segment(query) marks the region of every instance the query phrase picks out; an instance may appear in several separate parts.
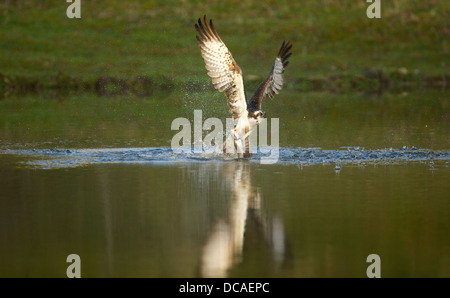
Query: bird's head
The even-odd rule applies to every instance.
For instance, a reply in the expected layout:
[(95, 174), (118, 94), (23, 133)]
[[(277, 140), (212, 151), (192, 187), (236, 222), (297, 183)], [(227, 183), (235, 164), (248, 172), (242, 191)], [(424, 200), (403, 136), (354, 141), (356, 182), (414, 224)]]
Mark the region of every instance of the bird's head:
[(252, 111), (250, 114), (251, 117), (255, 119), (262, 118), (266, 118), (266, 113), (264, 111), (258, 110), (256, 111)]
[(262, 119), (266, 118), (266, 114), (265, 112), (260, 110), (255, 110), (257, 111), (251, 111), (249, 114), (250, 118), (253, 118), (256, 122), (258, 125), (262, 120)]

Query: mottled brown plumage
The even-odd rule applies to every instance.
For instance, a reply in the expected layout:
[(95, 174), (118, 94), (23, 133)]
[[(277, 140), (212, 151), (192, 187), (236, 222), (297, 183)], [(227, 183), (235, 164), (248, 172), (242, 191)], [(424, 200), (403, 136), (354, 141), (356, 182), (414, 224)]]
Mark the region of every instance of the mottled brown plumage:
[[(247, 104), (242, 71), (223, 41), (221, 39), (214, 27), (212, 20), (207, 20), (205, 15), (203, 21), (199, 18), (195, 27), (200, 36), (196, 36), (206, 68), (211, 79), (215, 89), (225, 93), (230, 111), (234, 120), (239, 120), (234, 130), (235, 143), (239, 138), (244, 143), (243, 138), (247, 138), (249, 133), (254, 127), (260, 123), (261, 118), (265, 118), (265, 114), (261, 109), (261, 103), (264, 98), (273, 98), (274, 94), (278, 94), (282, 88), (284, 71), (289, 63), (287, 60), (291, 55), (290, 51), (292, 47), (290, 42), (283, 42), (267, 78), (263, 81)], [(247, 146), (243, 145), (246, 149), (246, 153), (248, 149)]]

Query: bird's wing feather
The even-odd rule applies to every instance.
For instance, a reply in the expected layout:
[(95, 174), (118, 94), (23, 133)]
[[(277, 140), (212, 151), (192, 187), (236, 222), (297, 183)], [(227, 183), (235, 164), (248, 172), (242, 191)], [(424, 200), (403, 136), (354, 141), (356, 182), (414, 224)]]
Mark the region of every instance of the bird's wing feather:
[(279, 93), (282, 88), (284, 80), (284, 73), (285, 69), (290, 62), (286, 60), (293, 54), (290, 51), (292, 47), (291, 41), (285, 42), (283, 41), (282, 45), (274, 62), (268, 77), (261, 84), (257, 89), (254, 94), (250, 100), (249, 105), (249, 109), (254, 111), (261, 110), (261, 104), (263, 99), (267, 97), (272, 99), (274, 95)]
[(198, 41), (202, 56), (204, 59), (208, 75), (211, 77), (214, 88), (221, 92), (224, 92), (227, 97), (227, 102), (231, 112), (233, 119), (240, 118), (247, 109), (242, 72), (232, 55), (216, 31), (211, 20), (208, 22), (205, 15), (203, 22), (199, 19), (195, 27), (201, 37), (196, 36)]

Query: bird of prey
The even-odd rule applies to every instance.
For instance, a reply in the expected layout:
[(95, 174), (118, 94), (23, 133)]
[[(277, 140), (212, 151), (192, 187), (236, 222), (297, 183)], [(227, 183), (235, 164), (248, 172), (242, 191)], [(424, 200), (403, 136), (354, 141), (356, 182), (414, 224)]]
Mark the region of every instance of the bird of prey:
[(237, 122), (232, 132), (224, 144), (223, 149), (224, 153), (230, 152), (229, 142), (233, 144), (232, 150), (238, 153), (238, 157), (250, 157), (249, 136), (253, 129), (266, 117), (265, 112), (261, 110), (262, 99), (271, 98), (282, 89), (283, 81), (283, 76), (285, 69), (289, 63), (287, 60), (291, 55), (292, 44), (288, 41), (282, 43), (268, 76), (259, 86), (248, 102), (244, 88), (243, 74), (241, 69), (233, 57), (231, 53), (214, 28), (212, 20), (208, 21), (205, 14), (203, 21), (199, 18), (195, 27), (200, 36), (196, 36), (209, 76), (211, 77), (214, 88), (221, 92), (225, 93), (232, 118)]

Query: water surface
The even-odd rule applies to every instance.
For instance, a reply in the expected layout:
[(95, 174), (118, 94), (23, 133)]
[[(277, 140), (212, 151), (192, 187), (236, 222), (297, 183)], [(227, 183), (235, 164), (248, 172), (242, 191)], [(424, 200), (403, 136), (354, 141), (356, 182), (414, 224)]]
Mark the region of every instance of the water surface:
[(81, 257), (81, 277), (366, 277), (367, 255), (375, 253), (381, 257), (381, 277), (450, 277), (449, 205), (450, 149), (449, 94), (439, 90), (414, 93), (386, 94), (380, 97), (369, 97), (362, 94), (341, 95), (335, 94), (286, 92), (264, 106), (269, 117), (280, 117), (280, 157), (278, 163), (266, 165), (259, 163), (260, 153), (247, 161), (200, 154), (174, 154), (170, 148), (170, 141), (175, 132), (170, 130), (170, 124), (177, 116), (193, 119), (193, 109), (203, 109), (203, 117), (228, 117), (224, 98), (212, 92), (172, 94), (166, 97), (133, 98), (74, 95), (58, 98), (52, 95), (30, 95), (3, 99), (0, 104), (0, 277), (66, 277), (66, 257), (74, 252)]

